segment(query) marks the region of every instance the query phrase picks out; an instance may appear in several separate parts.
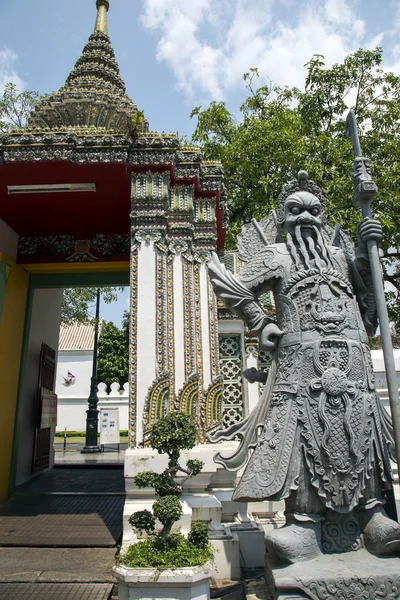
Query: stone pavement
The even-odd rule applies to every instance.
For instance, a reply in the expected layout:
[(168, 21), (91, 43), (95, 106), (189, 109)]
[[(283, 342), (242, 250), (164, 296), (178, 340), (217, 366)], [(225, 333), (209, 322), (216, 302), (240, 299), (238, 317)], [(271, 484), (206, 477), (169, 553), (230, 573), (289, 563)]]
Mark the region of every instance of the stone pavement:
[(62, 494), (52, 495), (16, 495), (0, 508), (0, 546), (45, 547), (115, 547), (122, 535), (122, 515), (124, 503), (124, 496), (107, 495), (75, 494), (71, 493), (67, 495)]
[(113, 592), (113, 586), (110, 584), (52, 584), (34, 584), (16, 583), (14, 584), (0, 584), (0, 591), (2, 600), (19, 600), (23, 598), (27, 600), (109, 600)]
[(111, 572), (116, 550), (115, 548), (67, 548), (40, 548), (40, 550), (31, 548), (0, 548), (0, 584), (13, 583), (115, 583)]
[(103, 447), (105, 452), (89, 454), (81, 454), (84, 443), (79, 443), (67, 444), (67, 451), (63, 451), (63, 443), (54, 443), (55, 453), (55, 466), (81, 465), (91, 466), (98, 465), (124, 465), (125, 450), (127, 449), (127, 444), (120, 444), (118, 453), (117, 445)]
[(115, 560), (116, 546), (122, 535), (122, 514), (124, 502), (124, 479), (122, 465), (107, 466), (103, 461), (94, 469), (96, 463), (86, 461), (68, 468), (58, 467), (42, 474), (17, 489), (15, 496), (0, 507), (0, 600), (16, 600), (23, 597), (30, 600), (109, 600), (115, 592), (115, 582), (111, 570)]
[(16, 493), (18, 496), (25, 495), (73, 494), (77, 495), (82, 494), (89, 494), (94, 495), (98, 494), (105, 495), (109, 494), (125, 496), (124, 477), (123, 469), (116, 465), (112, 468), (107, 465), (96, 465), (90, 464), (89, 468), (87, 465), (74, 466), (76, 465), (61, 468), (57, 467), (51, 470), (46, 472), (17, 488)]

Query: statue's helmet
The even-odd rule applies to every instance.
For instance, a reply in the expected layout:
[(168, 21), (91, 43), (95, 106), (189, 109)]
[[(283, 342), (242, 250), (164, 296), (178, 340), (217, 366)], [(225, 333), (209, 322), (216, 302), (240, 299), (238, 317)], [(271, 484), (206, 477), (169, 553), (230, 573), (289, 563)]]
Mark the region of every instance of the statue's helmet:
[(321, 189), (312, 181), (308, 179), (308, 172), (301, 170), (298, 174), (297, 179), (288, 183), (283, 186), (282, 191), (278, 198), (278, 203), (276, 213), (278, 224), (282, 227), (285, 221), (285, 204), (287, 199), (292, 195), (299, 191), (307, 192), (318, 198), (321, 206), (321, 217), (324, 222), (326, 220), (325, 213), (326, 199)]

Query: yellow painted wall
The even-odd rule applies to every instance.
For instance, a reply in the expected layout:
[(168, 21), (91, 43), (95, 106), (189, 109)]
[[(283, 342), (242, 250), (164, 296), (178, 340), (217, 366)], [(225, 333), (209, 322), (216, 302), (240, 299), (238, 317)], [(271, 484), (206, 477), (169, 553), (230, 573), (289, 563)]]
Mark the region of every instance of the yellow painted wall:
[(5, 261), (11, 266), (11, 270), (7, 282), (3, 308), (0, 325), (0, 462), (0, 503), (7, 499), (8, 493), (15, 419), (21, 354), (23, 340), (26, 305), (29, 281), (29, 274), (5, 255), (0, 252), (0, 261)]

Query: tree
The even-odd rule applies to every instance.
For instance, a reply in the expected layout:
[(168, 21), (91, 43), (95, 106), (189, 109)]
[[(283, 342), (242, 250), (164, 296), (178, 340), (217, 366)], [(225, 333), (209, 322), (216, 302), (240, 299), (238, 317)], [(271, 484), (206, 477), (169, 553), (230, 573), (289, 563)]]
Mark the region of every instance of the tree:
[(128, 380), (129, 372), (129, 313), (125, 310), (122, 330), (117, 327), (113, 322), (104, 321), (99, 339), (98, 354), (98, 381), (106, 383), (108, 387), (114, 382), (118, 382), (121, 388)]
[(14, 83), (10, 82), (5, 84), (2, 96), (0, 100), (0, 132), (4, 133), (14, 128), (19, 128), (24, 127), (32, 111), (38, 102), (39, 96), (38, 92), (26, 91), (20, 91)]
[[(184, 515), (180, 499), (183, 484), (189, 479), (199, 474), (205, 464), (197, 459), (188, 459), (184, 468), (179, 463), (181, 450), (192, 449), (196, 443), (196, 424), (188, 413), (171, 412), (154, 424), (149, 441), (151, 447), (168, 456), (168, 466), (161, 474), (150, 471), (140, 472), (134, 478), (135, 485), (140, 489), (153, 488), (157, 497), (152, 507), (152, 511), (142, 510), (134, 513), (127, 519), (135, 531), (141, 534), (145, 532), (149, 538), (129, 547), (121, 559), (124, 564), (131, 567), (137, 567), (162, 569), (201, 565), (213, 557), (213, 550), (208, 541), (208, 528), (206, 523), (193, 522), (187, 538), (179, 533), (172, 533), (172, 527)], [(156, 518), (162, 525), (162, 530), (156, 531)], [(178, 476), (183, 477), (180, 482)]]
[[(97, 288), (89, 288), (68, 288), (64, 289), (61, 311), (61, 323), (65, 325), (69, 325), (75, 322), (84, 323), (88, 323), (93, 321), (94, 317), (96, 300)], [(107, 304), (118, 300), (118, 292), (124, 291), (122, 287), (103, 287), (101, 290), (101, 300)]]
[(255, 83), (259, 76), (257, 69), (252, 69), (244, 77), (248, 95), (241, 107), (241, 119), (237, 121), (222, 102), (212, 102), (208, 108), (196, 107), (191, 113), (198, 118), (193, 141), (202, 145), (207, 158), (221, 160), (224, 165), (231, 224), (227, 236), (227, 247), (235, 247), (237, 234), (243, 222), (247, 222), (253, 217), (260, 219), (274, 207), (283, 183), (295, 178), (300, 169), (307, 170), (311, 179), (324, 190), (327, 198), (327, 217), (332, 222), (338, 222), (349, 231), (355, 241), (360, 212), (352, 206), (351, 168), (353, 157), (351, 145), (345, 134), (345, 117), (348, 108), (355, 110), (363, 154), (372, 160), (373, 177), (378, 186), (378, 197), (373, 209), (383, 226), (382, 250), (385, 280), (395, 285), (396, 291), (387, 294), (390, 316), (398, 329), (400, 325), (400, 305), (397, 301), (400, 287), (400, 271), (397, 265), (400, 254), (400, 116), (400, 77), (381, 68), (382, 48), (372, 51), (360, 50), (346, 57), (343, 63), (327, 68), (322, 55), (314, 55), (307, 65), (307, 75), (303, 92), (297, 88), (277, 87), (270, 83), (256, 88)]

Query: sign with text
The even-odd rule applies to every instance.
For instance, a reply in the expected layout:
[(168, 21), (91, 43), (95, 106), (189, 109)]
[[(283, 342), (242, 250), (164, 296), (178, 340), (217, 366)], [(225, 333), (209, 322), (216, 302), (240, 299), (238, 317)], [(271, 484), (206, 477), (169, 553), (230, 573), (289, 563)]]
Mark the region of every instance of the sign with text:
[(41, 393), (41, 412), (40, 429), (55, 427), (57, 424), (57, 395), (53, 392), (43, 387), (42, 386)]
[(111, 444), (120, 444), (119, 416), (119, 408), (112, 408), (108, 409), (102, 408), (100, 410), (100, 445)]

